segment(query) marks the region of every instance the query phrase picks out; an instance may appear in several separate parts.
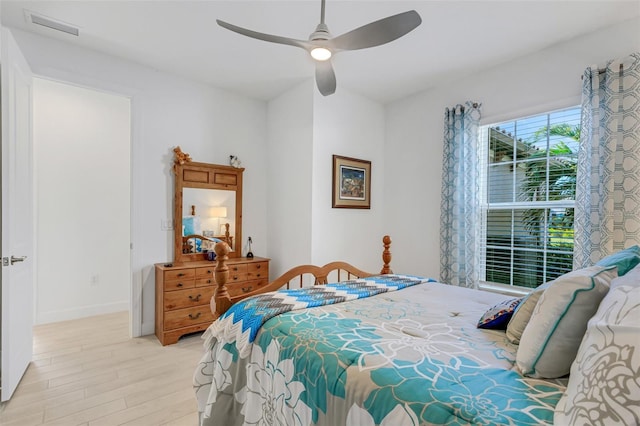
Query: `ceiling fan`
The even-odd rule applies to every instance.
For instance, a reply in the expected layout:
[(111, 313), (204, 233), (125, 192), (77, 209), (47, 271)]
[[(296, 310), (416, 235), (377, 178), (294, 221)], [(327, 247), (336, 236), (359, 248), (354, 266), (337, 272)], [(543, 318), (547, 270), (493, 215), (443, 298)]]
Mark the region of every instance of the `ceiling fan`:
[(320, 22), (308, 40), (302, 40), (262, 33), (236, 26), (220, 20), (215, 20), (219, 25), (227, 29), (252, 38), (275, 43), (289, 45), (302, 48), (308, 51), (316, 62), (316, 69), (315, 74), (317, 87), (322, 95), (327, 96), (333, 94), (336, 89), (336, 77), (330, 59), (332, 55), (344, 50), (355, 50), (373, 47), (388, 43), (403, 36), (419, 26), (422, 21), (420, 15), (414, 10), (387, 17), (360, 27), (336, 37), (332, 37), (325, 22), (325, 0), (321, 0), (321, 15)]

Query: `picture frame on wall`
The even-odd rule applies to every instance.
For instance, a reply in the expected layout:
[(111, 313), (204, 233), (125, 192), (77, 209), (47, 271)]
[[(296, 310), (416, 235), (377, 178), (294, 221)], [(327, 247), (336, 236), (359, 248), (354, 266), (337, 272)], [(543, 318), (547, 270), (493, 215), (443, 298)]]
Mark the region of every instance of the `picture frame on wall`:
[(333, 155), (333, 163), (332, 208), (339, 208), (370, 209), (371, 179), (371, 163), (370, 161), (335, 155)]

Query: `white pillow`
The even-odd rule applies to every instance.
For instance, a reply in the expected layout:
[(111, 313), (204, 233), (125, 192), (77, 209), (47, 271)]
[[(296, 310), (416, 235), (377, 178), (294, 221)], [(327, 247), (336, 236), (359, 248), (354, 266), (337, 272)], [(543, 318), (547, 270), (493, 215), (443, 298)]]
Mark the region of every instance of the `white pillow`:
[(571, 369), (571, 373), (566, 390), (555, 408), (554, 424), (561, 425), (587, 424), (592, 425), (640, 425), (640, 265), (623, 276), (612, 281), (611, 289), (601, 303), (595, 316), (589, 321), (587, 330)]
[(586, 330), (588, 321), (596, 312), (601, 301), (608, 292), (611, 281), (617, 277), (617, 267), (593, 266), (565, 274), (553, 281), (540, 297), (522, 334), (516, 356), (516, 364), (524, 375), (540, 378), (556, 378), (569, 374), (570, 368)]
[(506, 328), (506, 335), (509, 341), (514, 344), (519, 344), (522, 334), (528, 323), (540, 297), (552, 282), (548, 282), (535, 289), (522, 300), (514, 312)]

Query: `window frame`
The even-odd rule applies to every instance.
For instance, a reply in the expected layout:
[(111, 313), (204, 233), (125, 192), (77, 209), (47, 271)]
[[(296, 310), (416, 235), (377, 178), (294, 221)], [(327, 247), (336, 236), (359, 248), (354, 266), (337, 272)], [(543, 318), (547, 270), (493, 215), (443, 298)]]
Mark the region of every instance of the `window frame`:
[[(551, 209), (575, 209), (575, 192), (573, 199), (567, 200), (522, 201), (490, 203), (488, 199), (489, 185), (489, 171), (491, 164), (508, 164), (508, 162), (491, 162), (489, 158), (490, 141), (489, 129), (507, 123), (514, 123), (538, 116), (546, 115), (547, 128), (551, 127), (550, 118), (553, 114), (565, 111), (577, 110), (577, 116), (581, 117), (580, 104), (576, 104), (565, 107), (526, 115), (519, 115), (510, 119), (504, 119), (486, 124), (481, 124), (478, 129), (479, 164), (480, 182), (479, 188), (480, 214), (479, 249), (480, 253), (479, 278), (479, 287), (482, 289), (514, 296), (526, 295), (537, 287), (527, 287), (514, 284), (514, 254), (515, 250), (521, 251), (542, 252), (545, 259), (543, 263), (545, 277), (548, 265), (547, 260), (547, 253), (560, 253), (564, 254), (568, 252), (550, 249), (546, 245), (542, 250), (519, 247), (514, 243), (514, 228), (512, 219), (511, 232), (511, 243), (508, 247), (500, 245), (499, 249), (508, 249), (511, 253), (511, 262), (509, 268), (510, 284), (487, 281), (487, 251), (490, 247), (487, 243), (487, 217), (489, 211), (504, 210), (513, 212), (520, 209), (543, 209), (547, 211)], [(549, 191), (550, 180), (548, 179), (551, 159), (555, 157), (549, 153), (551, 138), (547, 134), (547, 152), (545, 156), (547, 176), (546, 183), (546, 190)], [(543, 237), (547, 238), (549, 234), (548, 215), (545, 215)], [(516, 172), (512, 170), (513, 176), (513, 190), (515, 194), (517, 186)], [(512, 161), (515, 167), (519, 162), (513, 157)], [(577, 150), (574, 154), (577, 161)], [(541, 281), (538, 285), (544, 284)]]

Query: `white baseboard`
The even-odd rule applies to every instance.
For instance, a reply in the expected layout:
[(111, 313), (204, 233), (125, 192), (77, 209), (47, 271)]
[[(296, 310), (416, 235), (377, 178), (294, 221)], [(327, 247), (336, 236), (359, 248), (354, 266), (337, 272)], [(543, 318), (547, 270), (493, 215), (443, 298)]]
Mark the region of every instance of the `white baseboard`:
[(92, 316), (117, 312), (128, 311), (129, 309), (129, 301), (122, 301), (105, 304), (85, 306), (71, 309), (38, 313), (36, 315), (36, 324), (43, 324), (62, 321), (84, 318)]
[(143, 322), (141, 328), (142, 336), (151, 335), (155, 334), (155, 323), (153, 322)]

